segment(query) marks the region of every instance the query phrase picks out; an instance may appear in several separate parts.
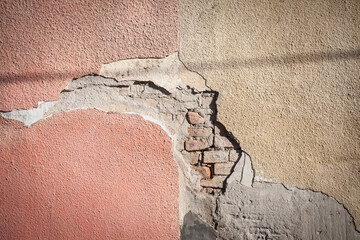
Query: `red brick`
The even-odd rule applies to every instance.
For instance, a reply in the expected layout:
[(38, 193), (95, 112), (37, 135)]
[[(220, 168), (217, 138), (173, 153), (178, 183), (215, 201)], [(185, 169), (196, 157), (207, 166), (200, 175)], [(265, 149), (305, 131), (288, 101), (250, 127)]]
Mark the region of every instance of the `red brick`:
[(195, 170), (199, 172), (200, 174), (201, 172), (202, 178), (203, 179), (210, 179), (211, 177), (211, 168), (206, 166), (198, 166), (200, 167), (196, 167)]
[(204, 139), (200, 139), (198, 140), (189, 140), (185, 142), (185, 150), (189, 151), (193, 151), (202, 150), (206, 149), (210, 147), (209, 143)]
[(221, 136), (216, 135), (214, 138), (214, 146), (217, 148), (232, 148), (233, 146), (233, 145), (227, 137)]
[(197, 124), (204, 123), (205, 120), (197, 113), (195, 112), (188, 112), (187, 115), (187, 119), (190, 124)]
[(232, 162), (230, 163), (218, 163), (214, 164), (214, 174), (217, 175), (229, 175), (233, 166), (234, 166), (234, 163)]
[(210, 127), (189, 127), (188, 130), (189, 137), (190, 136), (207, 137), (211, 135), (213, 131), (214, 130)]
[(223, 188), (223, 183), (226, 178), (226, 176), (215, 176), (211, 179), (205, 179), (201, 180), (200, 185), (204, 187), (222, 188)]
[(206, 163), (215, 163), (228, 162), (228, 151), (222, 151), (216, 150), (218, 151), (205, 151), (204, 153), (203, 162)]

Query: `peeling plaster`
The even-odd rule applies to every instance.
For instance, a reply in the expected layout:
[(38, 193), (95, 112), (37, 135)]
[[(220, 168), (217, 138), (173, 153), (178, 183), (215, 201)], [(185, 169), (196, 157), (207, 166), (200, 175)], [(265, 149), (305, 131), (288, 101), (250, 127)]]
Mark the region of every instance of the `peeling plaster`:
[(16, 120), (23, 122), (25, 126), (29, 127), (30, 126), (34, 124), (38, 121), (43, 118), (44, 114), (58, 102), (56, 101), (48, 101), (50, 102), (39, 101), (38, 103), (38, 107), (36, 108), (24, 109), (17, 109), (7, 112), (0, 112), (0, 113), (4, 118)]
[[(289, 196), (287, 192), (281, 193), (282, 190), (266, 183), (254, 182), (254, 171), (250, 157), (243, 151), (226, 182), (225, 196), (221, 195), (211, 195), (201, 191), (200, 181), (203, 176), (192, 168), (182, 151), (184, 150), (184, 137), (188, 136), (186, 120), (184, 115), (189, 109), (196, 110), (200, 100), (193, 97), (194, 93), (199, 94), (198, 89), (183, 88), (177, 80), (170, 85), (162, 84), (156, 77), (149, 80), (144, 79), (140, 80), (132, 77), (121, 79), (98, 76), (87, 76), (73, 80), (60, 94), (59, 100), (42, 114), (40, 118), (44, 119), (59, 113), (80, 109), (89, 109), (93, 108), (107, 112), (134, 114), (140, 115), (146, 120), (156, 123), (169, 135), (173, 143), (173, 155), (179, 167), (179, 218), (181, 224), (186, 213), (191, 211), (211, 227), (218, 231), (220, 239), (227, 239), (228, 230), (224, 231), (233, 223), (221, 221), (226, 217), (223, 213), (227, 211), (232, 198), (244, 193), (247, 197), (247, 190), (252, 195), (248, 197), (253, 201), (253, 196), (259, 195), (258, 200), (268, 202), (267, 195), (272, 194), (273, 198), (268, 204), (270, 209), (272, 201), (275, 205), (282, 201), (282, 196)], [(320, 194), (313, 206), (321, 206), (321, 215), (335, 209), (341, 209), (341, 213), (347, 221), (337, 220), (330, 220), (341, 225), (338, 229), (332, 230), (327, 226), (335, 223), (322, 220), (321, 228), (325, 235), (335, 236), (337, 230), (350, 229), (352, 236), (355, 236), (353, 220), (344, 207), (337, 203), (327, 207), (325, 203), (329, 197)], [(309, 225), (304, 226), (304, 231), (310, 231), (309, 227), (313, 221), (317, 221), (318, 217), (322, 218), (326, 215), (315, 216), (313, 212), (295, 212), (305, 214), (309, 221)], [(258, 210), (262, 212), (264, 219), (271, 219), (273, 214), (265, 209), (256, 208), (255, 215)], [(288, 221), (292, 221), (291, 216), (294, 212), (276, 213), (272, 223), (276, 224), (276, 216), (281, 215), (289, 217)], [(171, 99), (164, 105), (152, 101), (159, 98)], [(299, 196), (316, 193), (306, 190), (297, 190)], [(244, 225), (240, 224), (232, 230), (242, 232)], [(269, 227), (265, 224), (254, 223), (255, 228)], [(304, 205), (304, 198), (300, 196), (298, 206)], [(255, 233), (246, 232), (248, 237), (259, 236)], [(176, 117), (169, 117), (166, 112), (174, 114), (181, 113)], [(280, 195), (272, 190), (280, 191)], [(167, 73), (159, 72), (154, 75)], [(253, 183), (258, 190), (254, 190)], [(160, 85), (155, 84), (157, 81)], [(218, 209), (222, 209), (219, 213)]]
[(100, 75), (107, 77), (114, 78), (119, 81), (123, 80), (144, 81), (150, 81), (161, 87), (165, 88), (170, 92), (175, 91), (178, 87), (185, 88), (189, 86), (201, 91), (209, 90), (205, 83), (204, 78), (200, 75), (186, 69), (184, 65), (179, 59), (178, 53), (176, 52), (167, 57), (159, 59), (129, 59), (102, 65), (100, 72)]

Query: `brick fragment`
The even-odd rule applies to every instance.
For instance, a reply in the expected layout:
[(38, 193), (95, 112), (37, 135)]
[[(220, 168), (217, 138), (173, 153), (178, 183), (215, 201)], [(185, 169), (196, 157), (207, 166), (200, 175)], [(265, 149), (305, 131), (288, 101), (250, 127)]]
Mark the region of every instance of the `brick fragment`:
[(191, 163), (192, 165), (196, 165), (198, 164), (201, 152), (191, 152), (189, 156), (190, 156)]
[(188, 129), (188, 133), (190, 136), (207, 137), (211, 135), (213, 130), (211, 127), (189, 127)]
[(190, 110), (187, 114), (187, 119), (190, 124), (199, 124), (204, 122), (205, 121), (204, 118), (202, 118), (199, 114), (195, 112), (190, 112)]
[(200, 167), (195, 167), (195, 170), (199, 172), (202, 176), (202, 179), (210, 179), (211, 177), (211, 168), (207, 166), (198, 166)]
[(203, 161), (205, 163), (217, 163), (228, 162), (228, 151), (225, 151), (217, 150), (215, 151), (206, 151), (204, 152)]
[(214, 146), (217, 148), (232, 148), (233, 146), (233, 145), (227, 137), (216, 135), (214, 138)]
[(230, 174), (232, 169), (234, 165), (233, 161), (232, 163), (218, 163), (214, 164), (214, 174), (217, 175), (228, 175)]
[(185, 142), (185, 150), (190, 151), (195, 151), (202, 150), (206, 149), (210, 147), (209, 142), (204, 139), (200, 139), (198, 140), (189, 140)]
[(211, 179), (204, 179), (200, 181), (200, 185), (204, 187), (221, 188), (223, 188), (223, 184), (225, 179), (226, 179), (226, 176), (215, 176)]

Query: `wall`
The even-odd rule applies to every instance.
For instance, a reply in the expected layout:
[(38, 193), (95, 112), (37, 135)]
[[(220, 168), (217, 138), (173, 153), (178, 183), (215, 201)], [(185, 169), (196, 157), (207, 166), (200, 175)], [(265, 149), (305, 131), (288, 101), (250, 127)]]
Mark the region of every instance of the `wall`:
[[(210, 239), (252, 238), (305, 239), (334, 239), (359, 238), (352, 216), (358, 219), (359, 193), (357, 111), (358, 77), (358, 4), (351, 2), (336, 3), (279, 1), (275, 2), (189, 1), (180, 1), (180, 57), (189, 69), (179, 60), (178, 49), (177, 1), (68, 1), (60, 5), (50, 1), (1, 1), (0, 70), (0, 111), (2, 180), (0, 213), (4, 220), (0, 230), (4, 237), (40, 236), (56, 238), (62, 234), (69, 238), (91, 237), (90, 229), (97, 229), (101, 235), (131, 239), (141, 236), (177, 239), (182, 227), (180, 239), (191, 239), (203, 235)], [(123, 181), (113, 170), (124, 171), (134, 177), (133, 181)], [(145, 193), (133, 196), (129, 188)], [(15, 121), (4, 118), (24, 121), (25, 127)], [(47, 223), (58, 225), (58, 229), (50, 228)], [(109, 179), (119, 181), (119, 189)], [(165, 157), (156, 160), (152, 153)], [(129, 198), (137, 199), (132, 206)], [(124, 199), (125, 205), (115, 199)]]
[(1, 151), (0, 164), (1, 169), (0, 176), (1, 182), (0, 203), (0, 239), (176, 239), (178, 235), (178, 177), (177, 166), (172, 155), (172, 144), (169, 136), (157, 125), (145, 120), (141, 116), (132, 114), (110, 114), (96, 110), (77, 110), (61, 113), (39, 122), (29, 128), (16, 121), (0, 118), (1, 124), (0, 147)]
[(359, 227), (360, 221), (360, 178), (359, 99), (360, 87), (359, 83), (360, 29), (360, 2), (355, 0), (339, 1), (292, 1), (288, 0), (268, 1), (199, 1), (181, 0), (180, 5), (180, 58), (190, 70), (196, 71), (205, 78), (209, 87), (220, 92), (218, 103), (219, 119), (240, 141), (241, 148), (249, 153), (253, 160), (257, 180), (283, 183), (289, 187), (295, 186), (301, 188), (324, 192), (340, 201), (350, 211)]
[(172, 156), (172, 143), (168, 136), (160, 127), (137, 116), (110, 114), (90, 110), (86, 111), (63, 112), (36, 123), (57, 101), (60, 93), (72, 79), (89, 74), (99, 74), (102, 64), (128, 58), (157, 58), (169, 55), (178, 49), (177, 1), (86, 1), (78, 0), (61, 2), (42, 0), (30, 1), (0, 1), (0, 111), (19, 109), (27, 126), (0, 117), (1, 138), (0, 155), (0, 239), (117, 239), (176, 239), (179, 234), (178, 167)]
[(38, 102), (56, 100), (60, 91), (64, 88), (71, 79), (92, 73), (99, 73), (102, 64), (128, 58), (163, 57), (172, 53), (178, 49), (177, 14), (177, 2), (172, 0), (164, 1), (153, 0), (125, 1), (88, 1), (76, 0), (59, 3), (55, 1), (13, 1), (9, 0), (0, 2), (0, 28), (2, 33), (0, 37), (0, 110), (7, 111), (14, 109), (36, 107)]

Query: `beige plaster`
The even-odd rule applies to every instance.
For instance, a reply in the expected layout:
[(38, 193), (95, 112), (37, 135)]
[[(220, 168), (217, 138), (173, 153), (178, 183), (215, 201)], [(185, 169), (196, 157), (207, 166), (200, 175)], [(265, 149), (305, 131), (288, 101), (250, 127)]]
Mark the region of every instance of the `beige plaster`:
[(359, 64), (360, 46), (360, 1), (354, 0), (349, 1), (305, 0), (248, 1), (228, 0), (215, 1), (201, 0), (180, 0), (180, 58), (188, 68), (201, 74), (206, 79), (208, 87), (220, 92), (218, 103), (218, 118), (240, 141), (240, 145), (252, 157), (257, 180), (265, 180), (284, 183), (288, 188), (294, 186), (323, 192), (337, 199), (351, 212), (359, 230), (360, 222), (360, 112), (359, 104), (360, 86), (360, 68)]
[(203, 78), (199, 74), (189, 71), (179, 59), (178, 52), (176, 52), (164, 58), (140, 59), (139, 58), (122, 60), (107, 64), (103, 64), (100, 71), (100, 75), (107, 77), (114, 78), (119, 81), (125, 80), (144, 81), (150, 81), (161, 87), (162, 87), (171, 92), (175, 91), (178, 87), (186, 88), (188, 85), (200, 91), (203, 91), (208, 89)]

